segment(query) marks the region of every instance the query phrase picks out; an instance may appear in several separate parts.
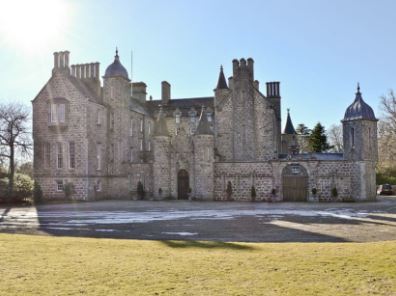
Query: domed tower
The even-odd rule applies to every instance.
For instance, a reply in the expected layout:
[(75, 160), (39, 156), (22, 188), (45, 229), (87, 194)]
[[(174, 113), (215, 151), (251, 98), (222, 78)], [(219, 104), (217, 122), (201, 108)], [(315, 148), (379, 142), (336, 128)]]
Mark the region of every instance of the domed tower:
[(378, 156), (377, 147), (377, 120), (371, 107), (367, 104), (363, 100), (359, 85), (358, 84), (355, 100), (347, 109), (343, 121), (343, 134), (344, 156), (345, 160), (353, 161), (353, 170), (351, 174), (352, 190), (351, 195), (356, 200), (375, 200), (376, 196), (376, 181), (375, 168)]
[(104, 103), (110, 106), (115, 107), (127, 107), (129, 102), (130, 94), (130, 82), (127, 71), (120, 61), (118, 53), (118, 49), (116, 49), (116, 54), (113, 63), (108, 66), (103, 77), (104, 81), (103, 91), (103, 95)]
[(371, 107), (363, 100), (359, 84), (358, 85), (355, 100), (347, 109), (343, 121), (342, 119), (343, 129), (343, 135), (344, 157), (347, 160), (367, 160), (376, 162), (378, 157), (377, 134), (377, 120)]
[(131, 140), (124, 136), (129, 134), (130, 118), (129, 103), (131, 94), (130, 81), (128, 77), (128, 73), (121, 63), (118, 53), (118, 49), (117, 48), (113, 63), (108, 66), (103, 77), (103, 102), (107, 109), (107, 133), (108, 137), (106, 145), (106, 151), (108, 166), (108, 174), (113, 175), (118, 175), (122, 173), (126, 157), (125, 147), (129, 145), (128, 141)]

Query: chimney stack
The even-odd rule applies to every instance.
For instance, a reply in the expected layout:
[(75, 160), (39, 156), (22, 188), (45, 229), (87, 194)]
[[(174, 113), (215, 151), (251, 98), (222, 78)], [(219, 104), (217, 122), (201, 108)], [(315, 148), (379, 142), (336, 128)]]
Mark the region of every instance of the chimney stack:
[(168, 105), (170, 103), (171, 97), (171, 85), (166, 81), (162, 81), (162, 90), (161, 97), (163, 106), (164, 105)]
[(59, 52), (54, 52), (54, 65), (53, 72), (59, 71), (63, 71), (69, 74), (70, 74), (69, 63), (69, 51), (63, 51)]
[(266, 83), (267, 91), (267, 97), (278, 98), (280, 98), (280, 82), (268, 82)]
[(147, 85), (143, 82), (133, 82), (132, 85), (132, 96), (137, 99), (143, 103), (147, 100), (146, 99), (147, 91), (146, 93)]

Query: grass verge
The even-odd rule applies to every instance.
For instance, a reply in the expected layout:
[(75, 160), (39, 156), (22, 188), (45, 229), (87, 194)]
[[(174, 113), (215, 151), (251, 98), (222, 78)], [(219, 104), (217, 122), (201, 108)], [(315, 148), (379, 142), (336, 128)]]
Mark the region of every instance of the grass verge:
[(250, 295), (396, 295), (396, 242), (362, 243), (230, 243), (195, 241), (154, 241), (120, 240), (0, 234), (0, 295)]

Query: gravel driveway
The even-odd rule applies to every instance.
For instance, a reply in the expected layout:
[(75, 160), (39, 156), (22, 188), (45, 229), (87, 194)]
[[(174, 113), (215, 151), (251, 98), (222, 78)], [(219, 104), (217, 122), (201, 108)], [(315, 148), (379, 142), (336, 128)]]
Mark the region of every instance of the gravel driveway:
[(44, 205), (36, 207), (24, 207), (0, 208), (0, 232), (15, 233), (28, 233), (48, 235), (95, 237), (135, 239), (152, 239), (171, 240), (175, 239), (229, 241), (264, 242), (332, 242), (353, 241), (358, 242), (392, 240), (396, 240), (396, 197), (380, 197), (378, 202), (368, 203), (265, 203), (231, 202), (148, 201), (108, 201)]

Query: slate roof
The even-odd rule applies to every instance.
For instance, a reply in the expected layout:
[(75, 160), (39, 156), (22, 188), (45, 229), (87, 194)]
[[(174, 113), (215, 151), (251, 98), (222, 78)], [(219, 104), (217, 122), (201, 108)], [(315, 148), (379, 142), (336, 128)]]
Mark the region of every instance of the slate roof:
[(212, 130), (209, 122), (207, 116), (205, 108), (203, 106), (201, 113), (198, 125), (196, 132), (196, 134), (201, 135), (213, 135), (213, 131)]
[(165, 115), (163, 112), (162, 108), (160, 108), (160, 109), (157, 120), (155, 121), (153, 135), (156, 136), (169, 136), (169, 132), (167, 128), (166, 120), (165, 119)]
[(228, 86), (224, 75), (223, 68), (221, 65), (219, 76), (217, 85), (216, 89), (228, 89)]
[(114, 58), (114, 62), (108, 66), (105, 72), (104, 78), (115, 77), (122, 77), (129, 80), (128, 75), (128, 73), (124, 66), (121, 63), (118, 54), (118, 50), (116, 50), (116, 54)]
[(286, 111), (288, 112), (287, 117), (286, 125), (284, 130), (284, 134), (297, 134), (294, 128), (290, 115), (289, 109)]
[(359, 119), (362, 120), (377, 120), (374, 113), (373, 109), (366, 103), (364, 101), (361, 93), (359, 83), (357, 89), (357, 90), (354, 102), (348, 107), (345, 113), (344, 117), (344, 121), (355, 120)]
[(214, 97), (202, 97), (200, 98), (193, 98), (171, 99), (168, 105), (162, 105), (162, 101), (158, 100), (146, 101), (146, 106), (151, 114), (153, 114), (157, 112), (160, 105), (161, 105), (163, 109), (166, 116), (173, 116), (173, 112), (178, 108), (182, 112), (182, 116), (188, 116), (188, 113), (193, 106), (198, 113), (204, 105), (205, 109), (209, 108), (214, 111)]

